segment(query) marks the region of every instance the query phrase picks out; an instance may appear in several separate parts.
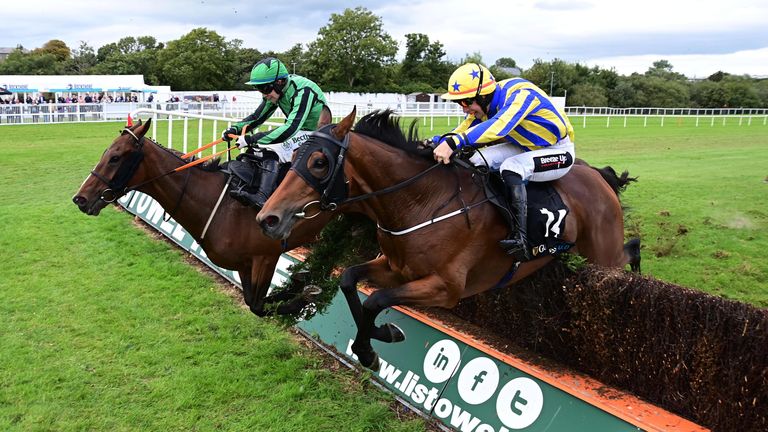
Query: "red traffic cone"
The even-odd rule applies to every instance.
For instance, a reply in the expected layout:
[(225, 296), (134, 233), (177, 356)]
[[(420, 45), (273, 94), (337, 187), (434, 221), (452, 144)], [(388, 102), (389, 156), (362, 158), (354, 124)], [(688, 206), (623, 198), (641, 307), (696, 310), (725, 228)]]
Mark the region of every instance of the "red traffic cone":
[(133, 122), (132, 118), (130, 114), (128, 114), (126, 127), (133, 127)]

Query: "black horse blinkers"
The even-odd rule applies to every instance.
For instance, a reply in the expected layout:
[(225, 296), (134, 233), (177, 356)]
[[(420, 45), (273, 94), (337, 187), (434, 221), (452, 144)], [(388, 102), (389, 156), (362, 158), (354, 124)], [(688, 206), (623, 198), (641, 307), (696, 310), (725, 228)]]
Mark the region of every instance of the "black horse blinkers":
[[(340, 141), (328, 132), (337, 125), (328, 125), (315, 132), (311, 133), (309, 137), (299, 149), (295, 161), (292, 165), (291, 169), (321, 195), (320, 206), (322, 210), (335, 210), (338, 204), (346, 199), (348, 194), (346, 177), (343, 172), (344, 159), (348, 148), (349, 135), (345, 136), (344, 140)], [(314, 177), (309, 171), (307, 166), (310, 155), (316, 151), (321, 151), (325, 156), (329, 164), (328, 174), (321, 179)]]
[(136, 146), (138, 151), (132, 152), (120, 166), (112, 179), (108, 180), (103, 176), (94, 171), (90, 173), (107, 185), (108, 187), (100, 193), (100, 197), (104, 202), (111, 203), (123, 196), (127, 191), (127, 185), (129, 181), (137, 171), (140, 164), (144, 157), (144, 154), (142, 150), (144, 142), (144, 137), (138, 138), (131, 130), (127, 128), (123, 130), (123, 134), (128, 133), (136, 140)]

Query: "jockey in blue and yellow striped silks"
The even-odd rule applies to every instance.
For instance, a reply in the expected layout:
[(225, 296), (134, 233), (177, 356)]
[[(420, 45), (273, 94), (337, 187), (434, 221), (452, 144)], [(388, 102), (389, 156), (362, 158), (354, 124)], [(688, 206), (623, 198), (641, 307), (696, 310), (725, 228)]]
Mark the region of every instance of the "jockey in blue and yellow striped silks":
[(500, 242), (502, 248), (520, 260), (525, 260), (530, 256), (526, 243), (527, 198), (525, 184), (529, 181), (541, 182), (555, 180), (565, 175), (571, 168), (575, 159), (574, 137), (573, 128), (563, 111), (558, 109), (547, 94), (533, 83), (521, 78), (514, 78), (497, 82), (487, 67), (474, 63), (468, 63), (459, 67), (449, 78), (448, 91), (441, 98), (459, 103), (466, 116), (463, 122), (453, 130), (453, 134), (442, 139), (432, 154), (438, 162), (449, 163), (455, 150), (470, 146), (479, 150), (468, 160), (475, 165), (485, 165), (494, 171), (500, 171), (507, 188), (506, 195), (515, 220), (510, 231), (510, 237)]
[(573, 141), (573, 128), (565, 115), (559, 112), (545, 93), (534, 84), (521, 78), (513, 78), (496, 83), (497, 87), (486, 109), (486, 116), (479, 119), (470, 114), (453, 132), (460, 134), (455, 147), (460, 148), (466, 145), (477, 147), (503, 141), (515, 144), (526, 150), (535, 150), (553, 145), (567, 136)]

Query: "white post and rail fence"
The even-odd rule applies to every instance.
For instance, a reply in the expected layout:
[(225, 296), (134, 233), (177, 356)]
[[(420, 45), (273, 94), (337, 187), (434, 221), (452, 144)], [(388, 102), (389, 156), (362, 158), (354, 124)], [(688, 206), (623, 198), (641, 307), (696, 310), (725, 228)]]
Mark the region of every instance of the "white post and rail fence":
[[(254, 111), (261, 102), (256, 99), (252, 101), (224, 102), (183, 102), (97, 103), (4, 104), (0, 104), (0, 126), (26, 124), (42, 124), (123, 121), (131, 111), (148, 110), (162, 114), (159, 119), (187, 118), (185, 114), (193, 114), (223, 121), (238, 121)], [(672, 108), (650, 107), (629, 108), (564, 106), (564, 110), (575, 127), (629, 127), (670, 126), (693, 123), (697, 127), (768, 125), (768, 108)], [(402, 117), (421, 119), (424, 126), (432, 127), (435, 118), (448, 118), (451, 125), (456, 124), (464, 117), (458, 104), (446, 102), (409, 102), (401, 104), (381, 103), (373, 101), (359, 105), (335, 100), (328, 103), (336, 120), (342, 118), (356, 106), (358, 117), (375, 110), (390, 109)], [(278, 111), (274, 117), (278, 119), (283, 115)]]

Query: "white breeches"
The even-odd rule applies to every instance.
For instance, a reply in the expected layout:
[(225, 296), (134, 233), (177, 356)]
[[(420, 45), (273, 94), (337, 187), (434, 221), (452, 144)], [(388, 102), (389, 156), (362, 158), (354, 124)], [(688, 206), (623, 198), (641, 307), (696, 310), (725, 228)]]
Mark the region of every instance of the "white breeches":
[(513, 171), (522, 177), (524, 181), (545, 182), (557, 179), (565, 175), (573, 165), (575, 158), (575, 150), (573, 144), (567, 136), (554, 145), (543, 149), (526, 151), (513, 144), (499, 144), (479, 149), (469, 160), (474, 166), (488, 166), (491, 171)]
[(256, 154), (259, 154), (259, 149), (262, 151), (269, 151), (277, 154), (280, 163), (287, 163), (291, 161), (293, 151), (295, 150), (309, 138), (310, 132), (304, 131), (300, 131), (284, 142), (266, 145), (259, 145)]

